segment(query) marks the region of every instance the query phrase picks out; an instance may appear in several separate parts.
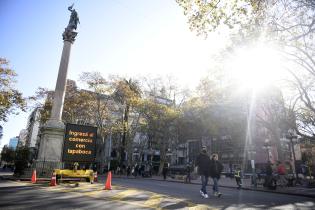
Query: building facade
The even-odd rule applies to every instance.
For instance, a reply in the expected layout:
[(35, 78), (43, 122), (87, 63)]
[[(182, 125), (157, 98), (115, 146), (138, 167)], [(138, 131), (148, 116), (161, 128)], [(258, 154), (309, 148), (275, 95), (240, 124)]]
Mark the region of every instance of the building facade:
[(18, 136), (11, 138), (9, 142), (9, 148), (11, 148), (15, 150), (16, 149), (18, 144), (19, 138)]

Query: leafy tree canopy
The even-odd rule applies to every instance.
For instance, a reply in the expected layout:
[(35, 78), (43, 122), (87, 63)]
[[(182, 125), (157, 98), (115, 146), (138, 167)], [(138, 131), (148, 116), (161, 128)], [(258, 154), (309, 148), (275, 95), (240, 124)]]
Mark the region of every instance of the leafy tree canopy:
[(1, 161), (4, 161), (10, 163), (14, 161), (15, 157), (15, 150), (11, 148), (6, 145), (2, 148), (1, 155)]
[(17, 90), (14, 86), (16, 82), (16, 80), (15, 79), (17, 75), (14, 70), (13, 70), (8, 67), (9, 63), (6, 59), (2, 58), (0, 58), (0, 122), (2, 121), (6, 122), (9, 115), (12, 114), (19, 114), (18, 110), (20, 110), (25, 111), (26, 107), (26, 102), (24, 98), (22, 97), (22, 93)]
[(219, 31), (220, 32), (229, 32), (232, 34), (239, 34), (244, 36), (248, 36), (252, 38), (262, 34), (265, 35), (275, 34), (282, 39), (293, 40), (298, 40), (315, 31), (315, 2), (312, 0), (232, 0), (175, 0), (184, 10), (184, 14), (187, 16), (190, 29), (196, 31), (198, 35), (202, 35), (206, 36), (209, 32)]

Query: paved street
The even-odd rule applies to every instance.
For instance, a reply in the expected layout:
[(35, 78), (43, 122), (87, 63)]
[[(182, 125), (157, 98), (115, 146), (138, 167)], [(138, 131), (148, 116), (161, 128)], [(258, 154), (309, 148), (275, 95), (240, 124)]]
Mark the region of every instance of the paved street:
[(111, 191), (107, 191), (103, 190), (103, 184), (98, 184), (80, 183), (78, 187), (73, 184), (63, 184), (56, 187), (49, 187), (47, 183), (43, 184), (32, 184), (28, 182), (24, 182), (0, 181), (0, 182), (0, 209), (66, 209), (211, 209), (206, 206), (189, 202), (188, 200), (171, 197), (167, 194), (159, 194), (152, 191), (140, 190), (135, 188), (125, 187), (115, 185)]
[(0, 209), (230, 209), (244, 209), (248, 208), (255, 209), (315, 209), (314, 199), (305, 197), (244, 190), (239, 191), (232, 188), (222, 188), (220, 189), (223, 194), (222, 198), (210, 196), (209, 200), (201, 198), (199, 194), (199, 186), (174, 182), (154, 181), (147, 179), (131, 179), (113, 178), (113, 190), (109, 191), (103, 190), (103, 181), (97, 184), (81, 183), (77, 186), (74, 184), (63, 184), (56, 187), (48, 187), (48, 183), (34, 184), (27, 182), (17, 182), (4, 180), (0, 181)]
[[(246, 190), (238, 190), (234, 188), (227, 188), (221, 187), (220, 190), (224, 195), (220, 198), (210, 196), (207, 200), (200, 197), (199, 193), (200, 185), (177, 183), (178, 182), (155, 181), (140, 178), (138, 179), (115, 179), (114, 182), (120, 185), (131, 187), (136, 187), (140, 189), (153, 191), (157, 193), (166, 193), (171, 196), (187, 199), (194, 203), (202, 204), (221, 209), (239, 209), (243, 208), (262, 209), (270, 208), (273, 209), (315, 209), (314, 199), (305, 197), (288, 195)], [(212, 188), (209, 185), (208, 188), (209, 196)]]

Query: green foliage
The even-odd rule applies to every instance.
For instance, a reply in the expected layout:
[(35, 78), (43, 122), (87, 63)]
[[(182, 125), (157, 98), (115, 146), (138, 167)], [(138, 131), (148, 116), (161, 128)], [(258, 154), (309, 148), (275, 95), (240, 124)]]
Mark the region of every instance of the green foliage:
[(207, 35), (209, 32), (220, 31), (225, 31), (229, 30), (235, 33), (239, 32), (240, 30), (249, 29), (254, 25), (257, 25), (262, 19), (267, 1), (239, 0), (216, 0), (212, 1), (194, 0), (175, 0), (184, 10), (184, 14), (188, 17), (188, 22), (190, 26), (190, 29), (196, 31), (198, 35), (208, 36)]
[(112, 84), (114, 88), (114, 91), (113, 96), (114, 100), (123, 105), (122, 110), (123, 108), (122, 127), (123, 131), (122, 132), (122, 141), (120, 155), (121, 153), (121, 162), (123, 159), (124, 153), (126, 149), (127, 145), (129, 146), (128, 151), (130, 155), (131, 153), (131, 143), (130, 141), (131, 139), (129, 135), (130, 134), (129, 117), (131, 109), (135, 108), (139, 103), (141, 96), (141, 90), (139, 86), (137, 81), (133, 81), (132, 79), (127, 80), (124, 78), (119, 78), (115, 80), (114, 80)]
[[(79, 121), (82, 123), (99, 122), (95, 119), (96, 117), (96, 111), (98, 104), (99, 106), (98, 99), (99, 94), (95, 92), (90, 91), (86, 90), (79, 90), (75, 84), (74, 81), (68, 80), (65, 97), (63, 109), (62, 120), (67, 123), (76, 123)], [(53, 100), (53, 96), (54, 92), (41, 87), (37, 90), (35, 99), (38, 101), (37, 107), (41, 107), (40, 113), (41, 111), (41, 116), (40, 120), (43, 124), (49, 119), (51, 112)], [(43, 98), (44, 100), (41, 104), (40, 102)], [(106, 106), (102, 106), (103, 109)]]
[(187, 16), (190, 29), (196, 31), (198, 35), (202, 35), (207, 36), (208, 33), (217, 31), (225, 33), (228, 32), (232, 35), (238, 34), (241, 38), (245, 38), (253, 39), (254, 37), (275, 35), (280, 40), (297, 40), (302, 38), (313, 32), (314, 32), (314, 12), (315, 4), (310, 0), (305, 1), (295, 0), (277, 0), (273, 1), (263, 0), (257, 1), (259, 0), (175, 0), (184, 10), (184, 14)]
[(2, 148), (1, 155), (1, 161), (6, 161), (4, 162), (12, 163), (14, 161), (15, 157), (15, 150), (11, 148), (6, 145)]
[(303, 162), (303, 163), (307, 163), (312, 161), (312, 153), (308, 152), (302, 152), (302, 157), (301, 158)]
[(162, 103), (156, 100), (156, 98), (150, 98), (142, 100), (140, 107), (141, 111), (144, 120), (143, 123), (143, 127), (147, 134), (149, 143), (149, 148), (158, 149), (160, 150), (160, 161), (161, 159), (159, 173), (162, 171), (163, 165), (166, 160), (166, 152), (168, 148), (177, 143), (178, 138), (178, 122), (180, 114), (180, 110), (176, 108), (171, 104)]
[(113, 94), (115, 100), (116, 100), (122, 104), (126, 105), (127, 106), (135, 106), (138, 102), (141, 96), (141, 90), (137, 81), (134, 81), (131, 79), (128, 80), (124, 78), (119, 78), (111, 84), (113, 85), (113, 86), (115, 90)]
[[(240, 44), (249, 44), (264, 41), (271, 42), (280, 46), (279, 49), (288, 65), (285, 65), (292, 77), (288, 80), (286, 85), (294, 89), (290, 94), (290, 97), (286, 105), (288, 109), (280, 114), (287, 112), (285, 117), (277, 115), (269, 115), (274, 117), (272, 118), (280, 117), (278, 120), (270, 119), (273, 123), (269, 123), (259, 122), (267, 127), (272, 127), (282, 118), (287, 120), (285, 124), (295, 128), (300, 136), (314, 140), (315, 108), (313, 101), (315, 70), (314, 50), (315, 14), (315, 4), (313, 0), (276, 0), (272, 1), (264, 0), (258, 1), (252, 0), (175, 0), (184, 10), (184, 14), (187, 16), (189, 25), (191, 30), (196, 31), (198, 35), (205, 36), (213, 32), (217, 32), (230, 35), (232, 42), (232, 46), (236, 47)], [(268, 107), (270, 112), (274, 107)]]
[(22, 174), (25, 168), (27, 168), (29, 162), (30, 156), (30, 151), (28, 147), (18, 147), (16, 151), (15, 162), (14, 160), (15, 165), (15, 169), (14, 173), (17, 174)]
[(18, 114), (18, 110), (20, 110), (25, 111), (26, 107), (26, 102), (22, 95), (18, 90), (13, 87), (16, 82), (15, 78), (17, 75), (13, 70), (8, 67), (9, 63), (6, 59), (2, 58), (0, 58), (0, 122), (3, 121), (7, 121), (8, 116), (11, 114)]

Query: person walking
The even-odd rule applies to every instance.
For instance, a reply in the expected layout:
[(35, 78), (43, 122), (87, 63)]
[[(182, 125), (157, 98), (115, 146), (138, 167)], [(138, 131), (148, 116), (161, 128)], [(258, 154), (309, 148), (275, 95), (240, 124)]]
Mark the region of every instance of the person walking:
[(286, 169), (284, 165), (281, 161), (278, 161), (277, 163), (277, 167), (278, 181), (278, 185), (282, 187), (283, 187), (287, 186), (286, 173)]
[(185, 183), (191, 183), (191, 167), (189, 163), (188, 163), (186, 167), (186, 174)]
[(202, 197), (207, 198), (208, 198), (208, 195), (206, 189), (208, 183), (209, 173), (210, 159), (207, 153), (206, 147), (204, 146), (201, 151), (196, 160), (196, 165), (198, 168), (198, 173), (201, 177), (201, 186), (200, 193)]
[(218, 161), (218, 156), (217, 154), (213, 154), (211, 158), (210, 165), (210, 176), (213, 180), (213, 192), (215, 196), (220, 197), (221, 197), (222, 194), (219, 191), (218, 186), (218, 182), (220, 178), (221, 173), (223, 169), (223, 165)]
[(276, 188), (276, 181), (273, 177), (273, 172), (272, 163), (269, 161), (268, 160), (265, 171), (266, 173), (265, 181), (263, 185), (264, 187), (275, 190)]
[(163, 166), (163, 172), (162, 170), (163, 175), (163, 179), (166, 180), (166, 176), (169, 168), (169, 163), (167, 162), (165, 162)]
[(235, 171), (234, 175), (236, 182), (236, 183), (238, 187), (238, 189), (241, 189), (242, 185), (241, 173), (241, 169), (239, 166)]
[(133, 174), (135, 178), (137, 177), (139, 168), (138, 164), (136, 163), (134, 167)]
[(127, 177), (129, 177), (131, 173), (131, 168), (129, 164), (127, 167), (126, 173), (127, 171)]

